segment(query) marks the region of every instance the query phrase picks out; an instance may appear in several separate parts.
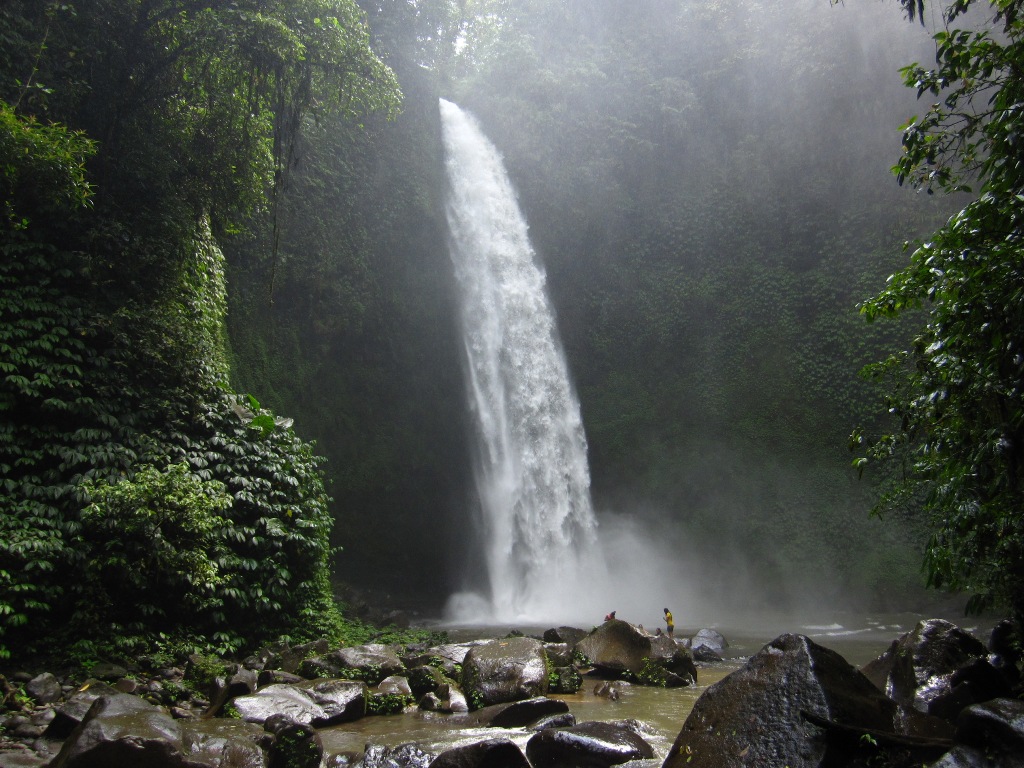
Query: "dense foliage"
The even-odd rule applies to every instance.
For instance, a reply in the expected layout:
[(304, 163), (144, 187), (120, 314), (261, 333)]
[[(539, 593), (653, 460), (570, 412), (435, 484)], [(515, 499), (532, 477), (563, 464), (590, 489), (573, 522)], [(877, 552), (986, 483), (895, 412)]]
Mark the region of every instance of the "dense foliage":
[[(871, 368), (871, 373), (892, 383), (889, 407), (896, 420), (895, 429), (871, 442), (869, 457), (902, 463), (906, 474), (879, 506), (919, 503), (929, 515), (932, 534), (926, 552), (927, 574), (932, 585), (972, 591), (970, 608), (1010, 607), (1018, 619), (1024, 618), (1024, 324), (1024, 248), (1022, 240), (1024, 170), (1020, 161), (1021, 97), (1023, 93), (1024, 21), (1019, 16), (1020, 2), (997, 0), (987, 4), (961, 0), (944, 9), (945, 28), (937, 34), (935, 66), (912, 65), (904, 70), (905, 83), (920, 96), (936, 99), (923, 116), (912, 119), (903, 129), (904, 154), (894, 169), (900, 181), (928, 191), (972, 193), (973, 200), (912, 252), (909, 264), (891, 278), (887, 286), (861, 307), (869, 319), (899, 315), (911, 308), (924, 307), (927, 318), (908, 349)], [(995, 19), (982, 29), (957, 28), (958, 21), (974, 6), (990, 5)], [(903, 1), (912, 17), (923, 13), (923, 4)]]
[(289, 425), (230, 389), (223, 257), (216, 240), (262, 209), (274, 216), (273, 195), (284, 184), (301, 124), (318, 110), (353, 117), (372, 109), (393, 110), (399, 96), (393, 74), (373, 55), (358, 6), (343, 1), (194, 3), (82, 0), (75, 2), (11, 2), (0, 9), (0, 166), (4, 206), (0, 245), (0, 470), (0, 615), (0, 652), (31, 653), (54, 641), (86, 648), (186, 637), (225, 652), (272, 635), (312, 636), (337, 629), (328, 573), (331, 521), (319, 460)]

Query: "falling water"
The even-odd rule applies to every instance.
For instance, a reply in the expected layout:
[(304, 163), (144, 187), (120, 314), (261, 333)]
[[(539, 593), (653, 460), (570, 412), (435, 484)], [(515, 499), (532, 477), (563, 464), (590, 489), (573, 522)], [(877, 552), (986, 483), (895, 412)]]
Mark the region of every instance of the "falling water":
[[(463, 606), (462, 619), (505, 621), (558, 618), (593, 610), (591, 591), (604, 572), (590, 496), (586, 446), (579, 405), (572, 388), (545, 289), (545, 276), (528, 239), (527, 228), (499, 154), (472, 117), (451, 102), (440, 101), (450, 191), (447, 210), (451, 239), (451, 255), (460, 289), (468, 391), (477, 429), (476, 482), (482, 516), (480, 520), (489, 585), (452, 599)], [(467, 604), (477, 615), (465, 616)]]

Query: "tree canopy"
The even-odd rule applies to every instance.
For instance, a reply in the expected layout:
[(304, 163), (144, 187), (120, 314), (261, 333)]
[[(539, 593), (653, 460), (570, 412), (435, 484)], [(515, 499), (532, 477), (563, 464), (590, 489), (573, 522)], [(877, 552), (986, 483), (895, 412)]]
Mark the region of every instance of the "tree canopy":
[(394, 115), (400, 96), (394, 73), (375, 56), (361, 10), (348, 0), (181, 2), (166, 0), (79, 0), (53, 3), (13, 0), (0, 9), (0, 351), (0, 653), (37, 651), (43, 638), (86, 648), (184, 638), (228, 651), (267, 636), (327, 632), (337, 616), (328, 581), (331, 519), (318, 456), (283, 420), (229, 386), (231, 352), (224, 322), (227, 305), (223, 255), (216, 240), (244, 227), (260, 231), (292, 164), (294, 147), (303, 124), (327, 113), (354, 121), (371, 111)]
[[(908, 265), (891, 277), (886, 287), (860, 307), (869, 321), (923, 307), (926, 319), (909, 348), (870, 368), (869, 373), (892, 384), (888, 404), (896, 429), (871, 442), (869, 454), (857, 462), (863, 467), (871, 458), (900, 463), (906, 473), (878, 507), (919, 503), (929, 516), (932, 533), (924, 560), (931, 585), (970, 591), (970, 609), (1009, 606), (1018, 619), (1024, 618), (1024, 303), (1024, 172), (1019, 135), (1024, 84), (1024, 21), (1019, 18), (1020, 1), (992, 0), (992, 25), (983, 29), (957, 28), (956, 23), (976, 2), (961, 0), (944, 8), (945, 28), (937, 33), (935, 66), (911, 65), (903, 70), (905, 84), (932, 102), (923, 116), (912, 118), (903, 129), (903, 155), (893, 169), (900, 181), (926, 191), (970, 194), (972, 199), (940, 229), (916, 244)], [(922, 16), (924, 3), (902, 0), (910, 18)]]

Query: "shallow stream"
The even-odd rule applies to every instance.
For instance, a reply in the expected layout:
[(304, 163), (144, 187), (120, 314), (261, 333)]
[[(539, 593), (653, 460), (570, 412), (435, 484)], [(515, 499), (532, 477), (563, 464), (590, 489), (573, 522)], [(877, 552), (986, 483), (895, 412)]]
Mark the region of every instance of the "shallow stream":
[[(598, 679), (584, 675), (584, 685), (577, 694), (552, 696), (566, 702), (578, 721), (636, 719), (642, 723), (646, 739), (655, 749), (658, 764), (663, 760), (699, 695), (711, 685), (742, 666), (746, 659), (780, 634), (791, 632), (806, 635), (819, 644), (836, 651), (857, 668), (878, 656), (900, 635), (913, 629), (918, 620), (932, 616), (900, 614), (872, 617), (844, 617), (839, 621), (782, 626), (768, 622), (740, 627), (715, 626), (730, 644), (723, 654), (726, 660), (720, 664), (699, 666), (697, 685), (683, 688), (665, 689), (634, 685), (625, 687), (620, 700), (612, 701), (595, 696), (593, 691)], [(505, 735), (523, 748), (533, 733), (524, 729), (461, 728), (458, 715), (416, 712), (383, 717), (366, 717), (356, 722), (320, 731), (328, 755), (347, 753), (361, 754), (368, 744), (392, 746), (413, 742), (426, 751), (438, 753), (453, 746)], [(447, 628), (452, 642), (505, 636), (509, 627)], [(676, 638), (693, 636), (700, 627), (676, 627)], [(957, 622), (984, 641), (988, 635), (969, 624)], [(546, 628), (518, 627), (525, 634), (540, 636)]]

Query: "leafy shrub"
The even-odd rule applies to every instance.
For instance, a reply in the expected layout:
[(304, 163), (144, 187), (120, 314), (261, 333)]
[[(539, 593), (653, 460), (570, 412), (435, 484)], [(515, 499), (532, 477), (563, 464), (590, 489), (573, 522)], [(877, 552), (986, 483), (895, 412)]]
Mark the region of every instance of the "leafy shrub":
[(87, 482), (82, 488), (93, 500), (82, 512), (80, 533), (76, 543), (83, 555), (84, 587), (90, 605), (127, 624), (144, 619), (150, 626), (168, 629), (195, 625), (194, 616), (219, 604), (213, 593), (221, 578), (212, 554), (217, 544), (216, 535), (226, 521), (218, 514), (232, 505), (222, 483), (202, 480), (193, 474), (186, 463), (179, 463), (162, 470), (145, 465), (130, 478)]

